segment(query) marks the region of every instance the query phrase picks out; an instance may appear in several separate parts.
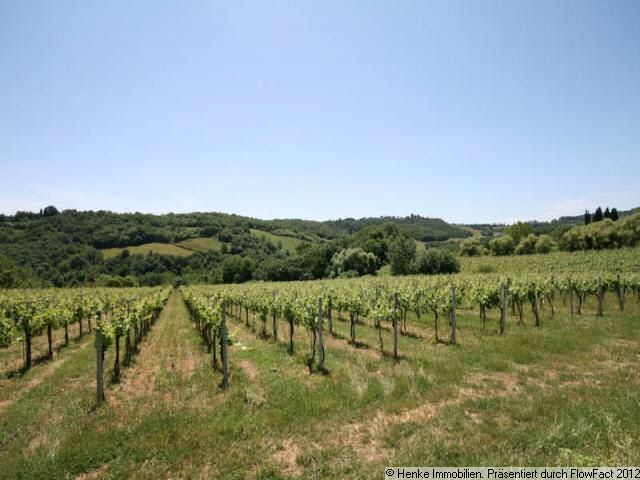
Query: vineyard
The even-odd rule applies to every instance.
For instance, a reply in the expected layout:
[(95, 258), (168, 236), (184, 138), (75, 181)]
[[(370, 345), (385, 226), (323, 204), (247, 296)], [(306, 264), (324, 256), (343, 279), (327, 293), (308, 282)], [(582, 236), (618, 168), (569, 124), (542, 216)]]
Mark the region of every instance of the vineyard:
[[(603, 316), (606, 293), (615, 295), (618, 310), (623, 313), (628, 291), (640, 302), (640, 274), (578, 274), (562, 276), (517, 276), (505, 277), (490, 275), (435, 276), (430, 278), (406, 277), (396, 280), (379, 280), (375, 279), (255, 284), (251, 286), (194, 287), (183, 290), (189, 310), (209, 348), (214, 347), (215, 332), (221, 329), (222, 310), (233, 312), (236, 319), (264, 338), (278, 339), (278, 323), (282, 322), (288, 327), (287, 349), (289, 354), (294, 353), (294, 335), (297, 327), (303, 328), (312, 338), (308, 359), (310, 370), (317, 357), (319, 370), (323, 370), (325, 353), (322, 339), (326, 324), (327, 334), (333, 334), (333, 318), (349, 317), (349, 343), (358, 347), (357, 333), (358, 325), (374, 328), (377, 332), (379, 349), (384, 352), (383, 330), (393, 331), (393, 359), (398, 359), (398, 335), (409, 335), (411, 328), (423, 332), (427, 321), (424, 317), (433, 316), (431, 339), (437, 343), (457, 344), (457, 311), (478, 311), (483, 330), (486, 326), (487, 320), (493, 310), (499, 310), (498, 330), (501, 335), (506, 332), (507, 309), (520, 326), (525, 322), (525, 312), (530, 305), (534, 326), (541, 326), (546, 308), (548, 317), (552, 318), (559, 307), (571, 316), (582, 314), (588, 299), (592, 297), (596, 304), (595, 315)], [(449, 333), (443, 336), (443, 328), (449, 329)], [(416, 321), (406, 324), (409, 316)]]
[(497, 257), (493, 256), (473, 257), (461, 257), (461, 271), (465, 273), (496, 273), (509, 274), (527, 272), (531, 274), (562, 274), (603, 272), (614, 273), (637, 273), (640, 269), (640, 248), (625, 248), (617, 250), (583, 251), (569, 252), (556, 252), (548, 254), (543, 254)]
[(369, 277), (345, 280), (147, 288), (8, 290), (0, 292), (0, 419), (0, 464), (3, 478), (73, 477), (84, 473), (91, 478), (130, 476), (144, 477), (261, 478), (300, 478), (321, 475), (327, 478), (372, 478), (387, 464), (630, 464), (639, 454), (640, 429), (631, 412), (640, 410), (638, 363), (640, 356), (640, 276), (638, 269), (618, 267), (637, 263), (637, 250), (622, 250), (588, 258), (597, 268), (577, 268), (572, 253), (519, 273), (508, 261), (537, 263), (535, 258), (490, 259), (503, 273), (467, 273), (445, 276)]

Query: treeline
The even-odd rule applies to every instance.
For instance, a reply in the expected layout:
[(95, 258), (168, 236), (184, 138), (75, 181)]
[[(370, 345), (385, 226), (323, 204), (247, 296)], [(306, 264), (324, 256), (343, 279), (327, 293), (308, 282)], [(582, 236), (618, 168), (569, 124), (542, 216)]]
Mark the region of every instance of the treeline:
[[(223, 283), (238, 283), (253, 279), (279, 281), (308, 280), (327, 278), (346, 278), (374, 274), (387, 265), (391, 275), (450, 273), (459, 271), (459, 263), (451, 252), (433, 249), (418, 252), (416, 240), (406, 231), (391, 223), (383, 223), (366, 227), (356, 233), (331, 242), (304, 243), (299, 246), (294, 254), (288, 255), (280, 250), (270, 257), (257, 261), (253, 257), (237, 255), (226, 257), (222, 264), (221, 279)], [(263, 240), (266, 245), (270, 242)]]
[(453, 238), (464, 238), (472, 235), (466, 230), (450, 224), (441, 219), (435, 218), (427, 218), (416, 215), (411, 215), (407, 217), (373, 217), (357, 219), (350, 218), (324, 222), (338, 231), (343, 234), (353, 234), (365, 228), (370, 227), (380, 226), (384, 224), (392, 224), (407, 232), (413, 238), (424, 242), (441, 241)]
[(201, 213), (154, 215), (138, 213), (122, 214), (105, 211), (87, 211), (65, 210), (61, 212), (51, 205), (39, 213), (25, 212), (17, 212), (15, 216), (0, 215), (0, 245), (27, 242), (33, 237), (49, 238), (58, 236), (67, 243), (77, 243), (91, 246), (98, 249), (135, 246), (153, 242), (170, 243), (198, 237), (216, 237), (225, 242), (231, 242), (235, 235), (243, 235), (250, 228), (266, 228), (263, 221), (246, 217), (216, 213)]
[(368, 227), (392, 224), (408, 232), (413, 238), (423, 241), (445, 240), (451, 238), (462, 238), (470, 235), (468, 231), (449, 224), (440, 219), (426, 218), (415, 215), (407, 217), (388, 217), (332, 220), (323, 222), (295, 219), (264, 220), (222, 213), (199, 213), (154, 215), (139, 213), (115, 213), (107, 211), (89, 211), (65, 210), (61, 212), (54, 206), (49, 206), (37, 212), (18, 211), (14, 216), (0, 214), (0, 244), (22, 241), (21, 233), (44, 235), (59, 233), (66, 235), (70, 241), (90, 245), (97, 249), (130, 247), (152, 242), (169, 243), (200, 237), (215, 237), (224, 242), (232, 242), (232, 237), (246, 233), (250, 228), (268, 231), (274, 234), (288, 236), (310, 241), (325, 239), (335, 239), (353, 234)]
[[(558, 227), (549, 234), (542, 234), (535, 232), (529, 224), (520, 222), (506, 228), (500, 235), (490, 238), (478, 238), (463, 240), (460, 245), (460, 254), (468, 256), (525, 254), (540, 253), (544, 254), (556, 250), (574, 251), (583, 250), (596, 250), (638, 245), (640, 241), (640, 213), (636, 213), (617, 220), (617, 210), (607, 211), (607, 218), (599, 207), (592, 219), (589, 213), (585, 212), (585, 224), (572, 227), (564, 226)], [(587, 223), (586, 219), (588, 214), (591, 218)]]
[(610, 210), (607, 206), (603, 213), (602, 207), (598, 206), (594, 214), (592, 214), (587, 210), (585, 211), (584, 218), (584, 224), (587, 225), (593, 222), (597, 222), (601, 221), (605, 219), (610, 219), (613, 221), (617, 221), (619, 218), (619, 213), (615, 207)]

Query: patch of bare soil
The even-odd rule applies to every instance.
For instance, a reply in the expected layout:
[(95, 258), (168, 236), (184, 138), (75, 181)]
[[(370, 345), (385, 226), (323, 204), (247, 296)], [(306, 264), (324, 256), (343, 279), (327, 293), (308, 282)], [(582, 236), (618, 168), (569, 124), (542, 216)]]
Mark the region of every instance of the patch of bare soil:
[(256, 379), (257, 375), (257, 370), (254, 364), (248, 360), (244, 359), (239, 362), (239, 365), (242, 370), (249, 379), (250, 381), (254, 381)]
[(273, 461), (280, 466), (282, 473), (288, 476), (299, 476), (302, 472), (301, 466), (297, 464), (296, 460), (300, 452), (298, 445), (291, 439), (284, 439), (280, 448), (272, 456)]
[(75, 477), (75, 480), (94, 480), (102, 478), (105, 476), (107, 469), (107, 465), (104, 465), (96, 469), (81, 474)]
[(357, 347), (349, 343), (348, 339), (344, 340), (338, 338), (327, 333), (323, 336), (325, 347), (335, 348), (367, 356), (367, 357), (375, 359), (381, 359), (384, 357), (381, 353), (378, 348), (373, 348)]
[(471, 387), (469, 394), (471, 398), (478, 398), (495, 397), (502, 398), (518, 394), (521, 390), (516, 374), (504, 372), (494, 372), (485, 374), (472, 374), (465, 379), (465, 383), (468, 383)]

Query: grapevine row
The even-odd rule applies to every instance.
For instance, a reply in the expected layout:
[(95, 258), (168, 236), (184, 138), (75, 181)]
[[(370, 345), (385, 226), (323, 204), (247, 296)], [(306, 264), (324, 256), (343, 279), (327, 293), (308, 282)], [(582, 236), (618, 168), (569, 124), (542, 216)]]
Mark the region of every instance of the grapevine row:
[[(385, 325), (391, 325), (394, 332), (394, 357), (397, 357), (397, 331), (407, 334), (407, 313), (414, 312), (418, 317), (427, 314), (433, 315), (437, 342), (456, 343), (455, 309), (478, 310), (484, 328), (488, 311), (498, 308), (500, 312), (500, 333), (504, 333), (507, 310), (522, 323), (525, 307), (530, 304), (536, 327), (541, 325), (542, 311), (547, 308), (555, 315), (558, 297), (572, 315), (582, 313), (585, 300), (590, 296), (597, 298), (597, 315), (604, 315), (604, 297), (608, 292), (615, 295), (620, 311), (624, 310), (626, 296), (631, 292), (640, 302), (640, 274), (598, 274), (558, 275), (474, 275), (395, 277), (305, 282), (261, 283), (234, 285), (189, 287), (182, 290), (193, 317), (202, 325), (218, 325), (220, 305), (224, 304), (249, 326), (249, 314), (260, 320), (260, 336), (267, 337), (267, 322), (272, 322), (271, 330), (276, 340), (278, 320), (282, 320), (289, 324), (288, 352), (294, 353), (294, 331), (299, 326), (306, 329), (313, 338), (309, 359), (312, 364), (318, 351), (318, 358), (324, 358), (324, 346), (317, 341), (323, 329), (322, 322), (326, 319), (329, 333), (333, 333), (332, 321), (336, 312), (348, 314), (350, 326), (350, 342), (357, 345), (356, 326), (362, 318), (368, 319), (378, 331), (380, 349), (384, 350), (382, 330)], [(441, 338), (438, 328), (440, 319), (447, 319), (451, 329), (449, 338)]]

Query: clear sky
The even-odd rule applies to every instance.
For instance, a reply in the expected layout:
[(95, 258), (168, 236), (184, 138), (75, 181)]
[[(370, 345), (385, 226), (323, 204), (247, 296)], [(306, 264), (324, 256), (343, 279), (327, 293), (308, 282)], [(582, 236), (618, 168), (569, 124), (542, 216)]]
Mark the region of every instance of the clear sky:
[(411, 214), (440, 217), (453, 222), (494, 222), (551, 218), (608, 205), (624, 209), (640, 206), (640, 1), (518, 1), (298, 1), (21, 1), (0, 0), (0, 211), (36, 210), (52, 203), (59, 208), (155, 212), (219, 211), (268, 218), (296, 217), (312, 219)]

